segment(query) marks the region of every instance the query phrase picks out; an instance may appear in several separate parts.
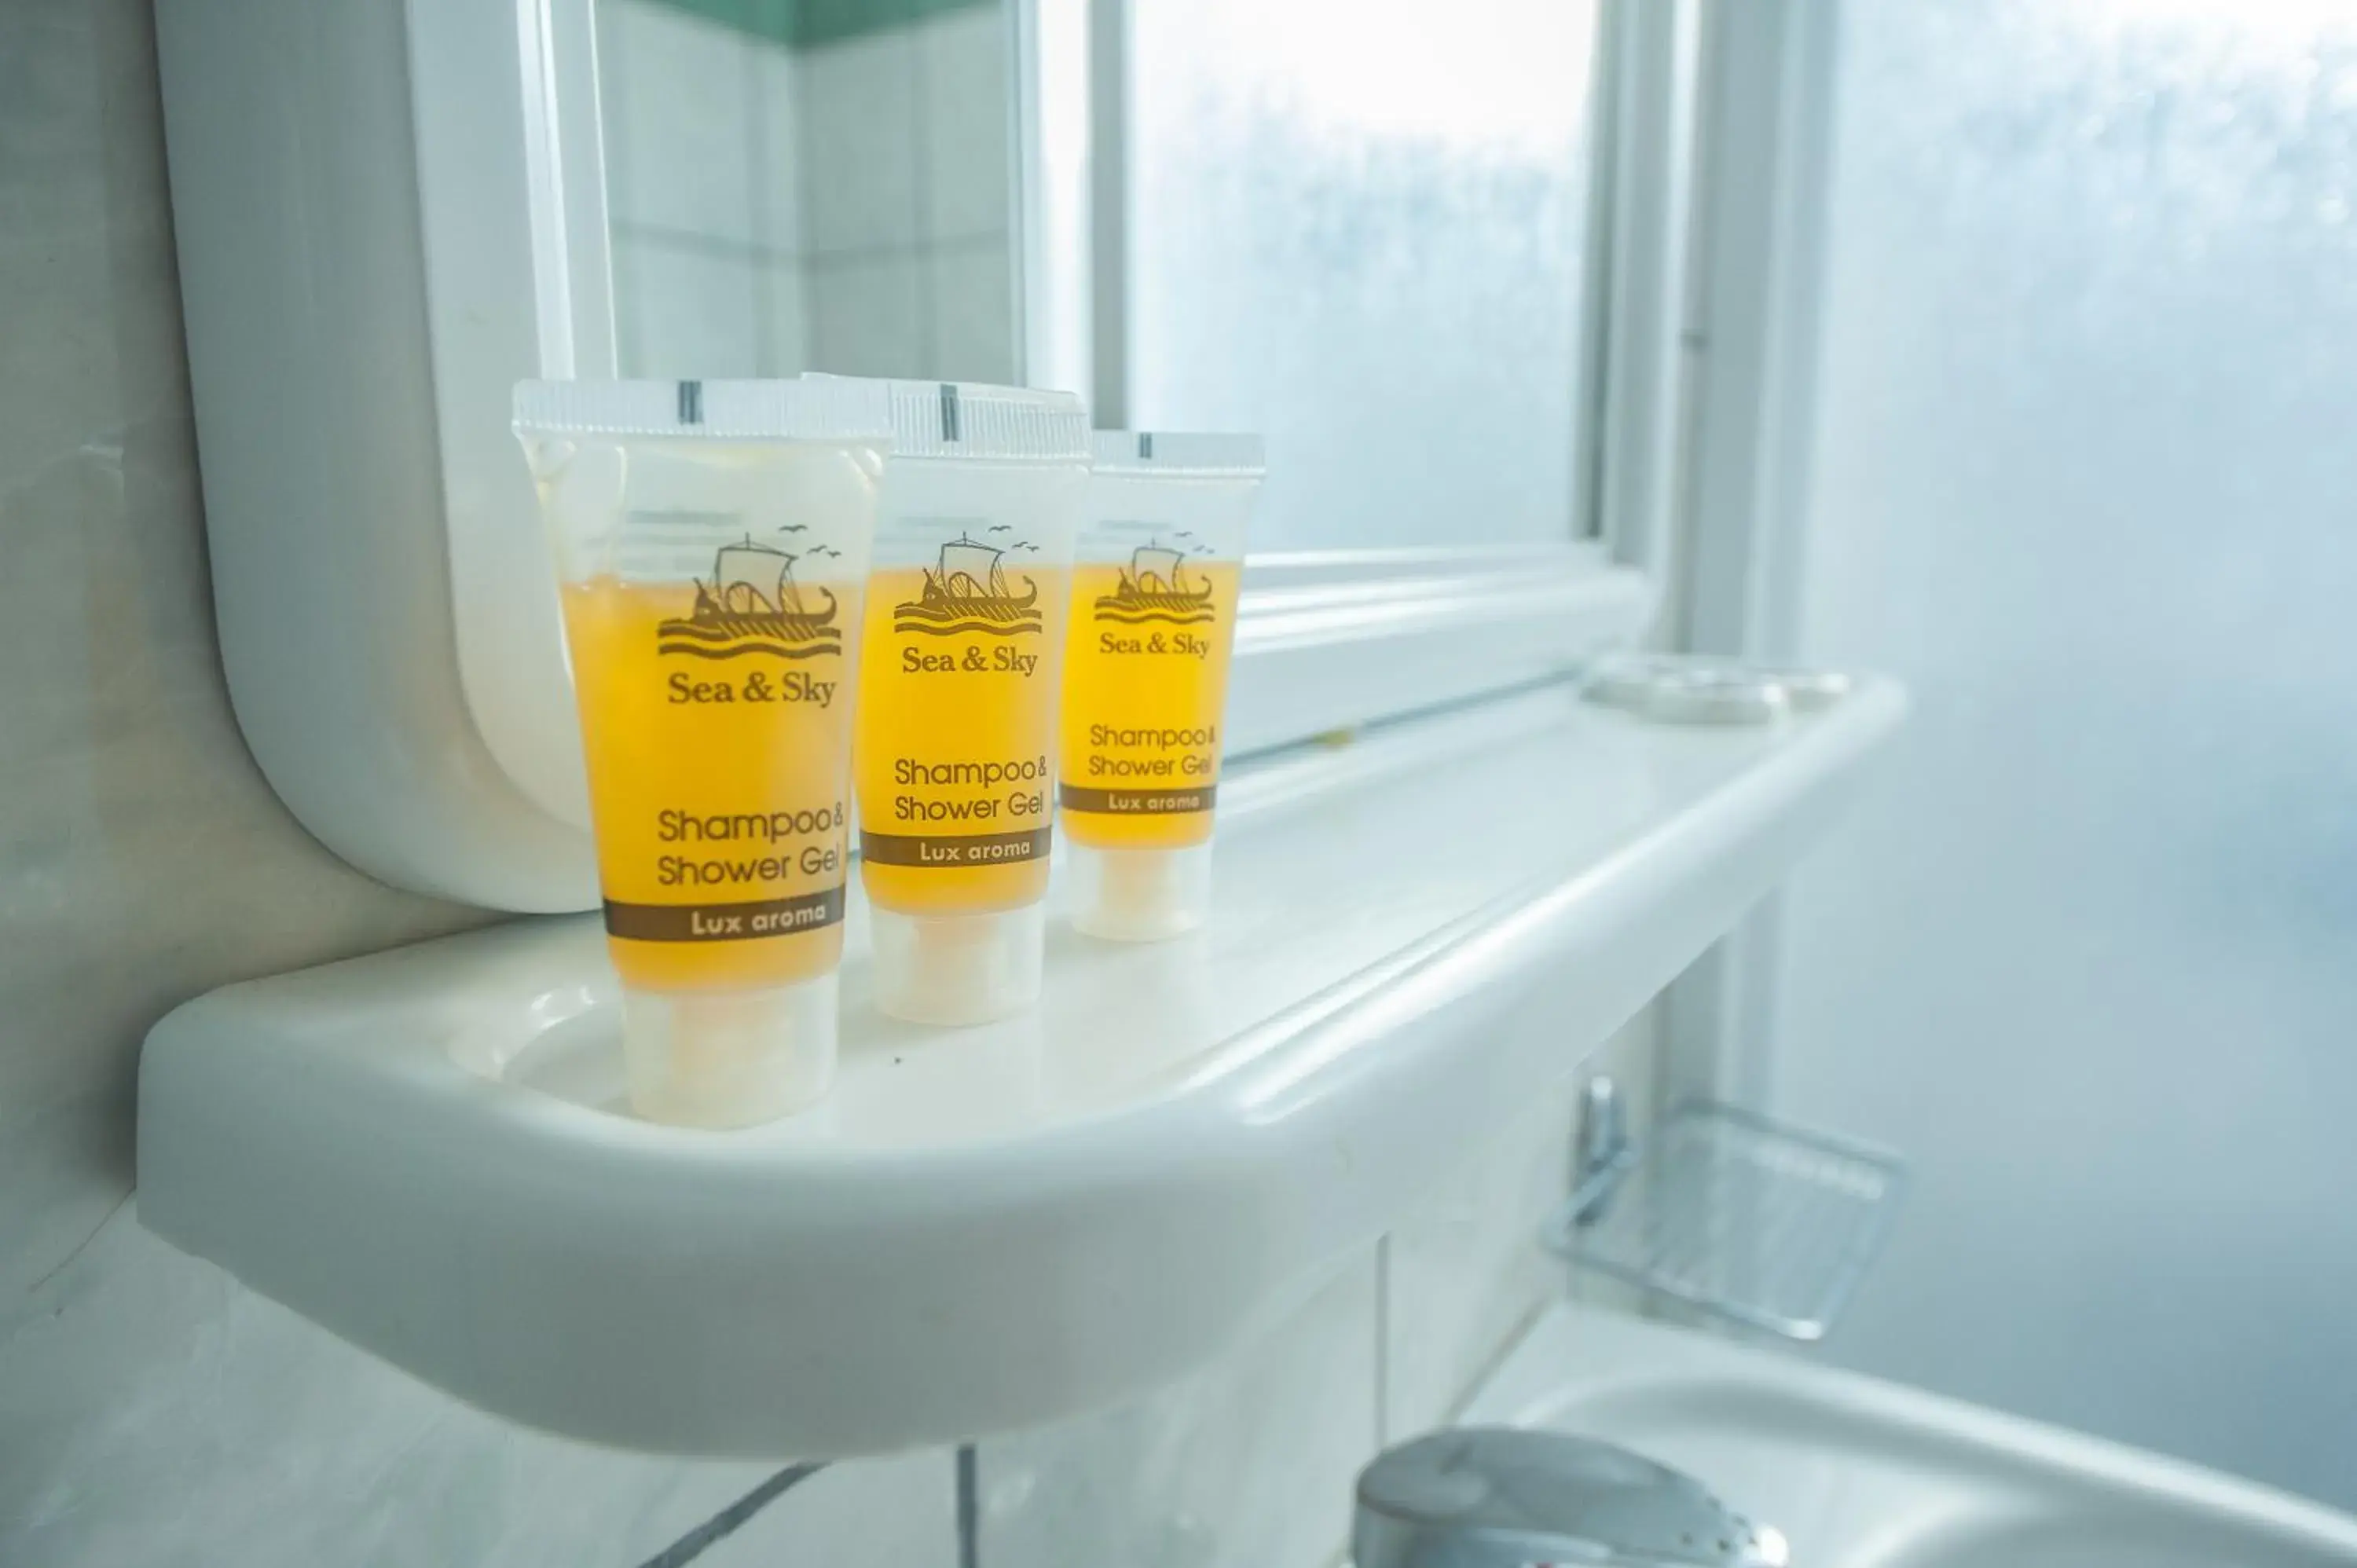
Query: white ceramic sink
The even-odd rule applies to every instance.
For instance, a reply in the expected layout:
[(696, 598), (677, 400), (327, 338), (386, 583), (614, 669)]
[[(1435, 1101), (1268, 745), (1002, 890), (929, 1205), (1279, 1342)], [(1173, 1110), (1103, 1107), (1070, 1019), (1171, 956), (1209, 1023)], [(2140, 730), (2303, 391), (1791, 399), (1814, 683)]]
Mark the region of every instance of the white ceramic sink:
[(1892, 1384), (1600, 1311), (1560, 1308), (1540, 1321), (1467, 1413), (1466, 1421), (1551, 1427), (1607, 1439), (1693, 1474), (1738, 1511), (1778, 1526), (1789, 1539), (1795, 1568), (2310, 1568), (2357, 1564), (2357, 1518), (2186, 1464)]

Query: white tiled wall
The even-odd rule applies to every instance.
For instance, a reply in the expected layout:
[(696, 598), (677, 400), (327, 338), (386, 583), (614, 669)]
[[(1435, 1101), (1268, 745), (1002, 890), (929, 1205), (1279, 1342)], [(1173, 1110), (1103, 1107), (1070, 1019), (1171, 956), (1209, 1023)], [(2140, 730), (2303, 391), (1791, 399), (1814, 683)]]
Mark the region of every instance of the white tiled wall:
[[(611, 220), (632, 227), (750, 248), (769, 242), (753, 156), (761, 141), (753, 115), (768, 100), (758, 96), (754, 78), (755, 50), (733, 29), (656, 4), (611, 0), (599, 5), (600, 114), (606, 132)], [(790, 78), (781, 73), (769, 80), (785, 87)]]
[[(1385, 1441), (1394, 1441), (1447, 1422), (1542, 1304), (1561, 1296), (1575, 1282), (1571, 1268), (1533, 1243), (1544, 1218), (1562, 1202), (1573, 1183), (1571, 1138), (1579, 1085), (1592, 1073), (1609, 1072), (1626, 1092), (1632, 1131), (1642, 1126), (1652, 1103), (1652, 1067), (1657, 1042), (1655, 1015), (1648, 1011), (1591, 1056), (1579, 1071), (1534, 1098), (1517, 1119), (1469, 1157), (1457, 1174), (1436, 1186), (1416, 1212), (1395, 1228), (1386, 1242)], [(1518, 1026), (1544, 1030), (1548, 1016), (1542, 998)]]
[(918, 142), (924, 179), (924, 230), (936, 242), (996, 238), (1008, 227), (1013, 208), (1008, 148), (1013, 92), (1002, 14), (996, 5), (950, 11), (920, 29), (913, 38), (921, 91)]
[(932, 253), (930, 271), (931, 299), (927, 302), (934, 334), (933, 373), (948, 380), (999, 381), (1006, 365), (1007, 339), (1004, 327), (1006, 301), (1011, 297), (1010, 261), (1006, 247), (993, 237), (942, 242)]
[(808, 164), (804, 188), (807, 247), (819, 255), (913, 250), (925, 236), (924, 199), (927, 182), (920, 145), (920, 115), (930, 104), (920, 92), (920, 53), (915, 31), (896, 28), (832, 43), (802, 55), (796, 83), (801, 95), (797, 105)]
[(871, 375), (920, 377), (928, 374), (934, 360), (930, 349), (928, 262), (909, 251), (880, 251), (813, 257), (803, 267), (813, 368)]
[(1396, 1228), (1388, 1241), (1384, 1421), (1387, 1436), (1396, 1438), (1440, 1424), (1554, 1283), (1559, 1287), (1565, 1271), (1532, 1244), (1538, 1219), (1566, 1189), (1571, 1085), (1544, 1096), (1433, 1191), (1418, 1213)]
[[(957, 1475), (954, 1455), (929, 1450), (901, 1456), (834, 1464), (810, 1476), (693, 1559), (699, 1568), (957, 1568)], [(617, 1557), (618, 1565), (636, 1560)]]
[(620, 349), (625, 373), (662, 376), (795, 373), (801, 370), (1005, 381), (1016, 377), (1006, 27), (1000, 4), (972, 5), (801, 50), (651, 0), (599, 0), (600, 64)]
[[(328, 854), (279, 806), (233, 726), (216, 649), (199, 500), (149, 11), (145, 0), (14, 0), (0, 7), (0, 1341), (53, 1316), (84, 1245), (131, 1191), (131, 1099), (138, 1043), (150, 1023), (180, 1000), (227, 982), (455, 929), (482, 917), (380, 886)], [(0, 1444), (13, 1441), (12, 1391), (0, 1382)], [(22, 1471), (0, 1458), (0, 1494)]]
[[(1340, 1547), (1352, 1471), (1392, 1432), (1439, 1416), (1554, 1284), (1527, 1242), (1566, 1155), (1561, 1097), (1539, 1105), (1387, 1239), (1342, 1262), (1303, 1305), (1221, 1363), (1129, 1407), (976, 1444), (963, 1471), (952, 1449), (834, 1466), (781, 1481), (775, 1465), (681, 1463), (624, 1455), (538, 1435), (479, 1413), (358, 1352), (142, 1230), (131, 1204), (130, 1108), (137, 1041), (170, 1005), (217, 984), (452, 929), (480, 917), (382, 888), (328, 856), (280, 808), (243, 752), (222, 690), (210, 614), (146, 0), (18, 0), (0, 7), (0, 531), (9, 553), (0, 588), (0, 1563), (53, 1568), (616, 1568), (814, 1563), (834, 1568), (1321, 1563)], [(940, 324), (996, 285), (983, 245), (948, 244), (886, 285)], [(734, 327), (776, 304), (758, 274), (737, 287), (691, 237), (630, 258), (700, 279), (686, 293)], [(822, 339), (827, 318), (816, 312), (755, 339), (757, 355)], [(693, 318), (665, 330), (704, 333), (715, 357), (745, 337)], [(685, 186), (664, 196), (685, 212), (707, 197)], [(792, 234), (771, 211), (757, 234)]]
[(128, 1211), (116, 1217), (37, 1297), (41, 1310), (0, 1342), (0, 1563), (35, 1568), (205, 1568), (228, 1562), (257, 1568), (571, 1568), (643, 1562), (758, 1482), (773, 1466), (663, 1464), (541, 1437), (467, 1408), (359, 1352), (147, 1233)]
[(979, 1445), (980, 1561), (991, 1568), (1062, 1568), (1074, 1563), (1201, 1565), (1205, 1568), (1314, 1568), (1331, 1558), (1347, 1526), (1352, 1478), (1378, 1444), (1379, 1299), (1383, 1285), (1375, 1248), (1349, 1259), (1311, 1299), (1261, 1339), (1161, 1394), (1122, 1409), (1030, 1433), (986, 1440)]
[(763, 357), (764, 345), (780, 338), (802, 341), (799, 282), (791, 267), (749, 264), (744, 256), (704, 240), (648, 231), (615, 251), (614, 277), (618, 295), (628, 303), (623, 328), (639, 345), (659, 345), (660, 362), (669, 370), (707, 379), (780, 373), (786, 368)]

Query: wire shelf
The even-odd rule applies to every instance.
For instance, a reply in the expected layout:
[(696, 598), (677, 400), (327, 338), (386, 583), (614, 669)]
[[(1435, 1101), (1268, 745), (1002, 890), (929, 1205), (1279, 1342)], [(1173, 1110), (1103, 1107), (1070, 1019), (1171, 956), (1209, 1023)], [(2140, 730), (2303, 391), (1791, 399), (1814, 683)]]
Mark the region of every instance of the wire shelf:
[(1824, 1337), (1884, 1242), (1905, 1184), (1904, 1163), (1889, 1152), (1790, 1126), (1729, 1106), (1695, 1103), (1668, 1114), (1642, 1146), (1609, 1151), (1545, 1228), (1548, 1246), (1572, 1260), (1745, 1326), (1807, 1343)]

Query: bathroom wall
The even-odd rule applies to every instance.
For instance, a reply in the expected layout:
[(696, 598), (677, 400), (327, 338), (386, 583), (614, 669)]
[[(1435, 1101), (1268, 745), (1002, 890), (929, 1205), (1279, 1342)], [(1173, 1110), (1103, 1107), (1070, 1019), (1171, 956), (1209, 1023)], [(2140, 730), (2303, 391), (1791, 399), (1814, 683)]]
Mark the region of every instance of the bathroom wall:
[(620, 360), (626, 375), (789, 375), (809, 369), (847, 373), (1010, 381), (1016, 366), (1007, 17), (996, 0), (848, 0), (836, 5), (767, 7), (713, 0), (598, 0), (600, 117), (605, 128)]
[(2348, 1131), (2357, 1095), (2357, 10), (2333, 0), (2231, 5), (2177, 0), (1853, 0), (1840, 6), (1814, 446), (1798, 653), (1897, 672), (1916, 693), (1916, 718), (1856, 822), (1793, 882), (1773, 1060), (1782, 1108), (1908, 1150), (1919, 1177), (1891, 1247), (1830, 1351), (1851, 1364), (2165, 1450), (2357, 1508), (2357, 1144)]
[(481, 917), (382, 888), (328, 854), (278, 806), (235, 731), (214, 643), (147, 5), (138, 0), (15, 0), (0, 9), (0, 1336), (48, 1315), (77, 1251), (130, 1192), (130, 1102), (137, 1045), (147, 1026), (177, 1002), (226, 982), (452, 930)]
[[(482, 1415), (362, 1355), (145, 1232), (129, 1198), (132, 1082), (141, 1035), (170, 1005), (220, 983), (457, 929), (480, 917), (383, 889), (328, 856), (277, 805), (239, 743), (214, 651), (162, 159), (150, 14), (143, 0), (13, 0), (0, 10), (0, 1563), (81, 1568), (240, 1564), (244, 1568), (580, 1568), (814, 1563), (829, 1566), (1318, 1564), (1340, 1547), (1351, 1474), (1383, 1437), (1437, 1420), (1561, 1280), (1529, 1238), (1566, 1180), (1568, 1081), (1479, 1152), (1392, 1235), (1340, 1262), (1280, 1320), (1186, 1383), (1122, 1409), (972, 1447), (823, 1466), (661, 1462), (561, 1443)], [(1641, 1083), (1648, 1029), (1635, 1025), (1618, 1046), (1622, 1071)], [(1515, 1026), (1549, 1028), (1543, 999)]]

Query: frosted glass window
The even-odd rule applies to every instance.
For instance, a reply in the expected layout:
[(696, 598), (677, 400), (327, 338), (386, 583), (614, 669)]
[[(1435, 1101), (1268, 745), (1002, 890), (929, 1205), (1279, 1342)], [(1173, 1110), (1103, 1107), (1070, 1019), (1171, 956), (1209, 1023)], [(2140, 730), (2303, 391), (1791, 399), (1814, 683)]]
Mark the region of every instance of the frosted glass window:
[(1130, 81), (1130, 391), (1132, 421), (1146, 427), (1259, 429), (1273, 458), (1255, 533), (1265, 548), (1489, 544), (1569, 540), (1575, 528), (1582, 277), (1596, 9), (1591, 0), (1458, 0), (1444, 5), (1329, 0), (1133, 0)]
[(2194, 1458), (2357, 1508), (2357, 15), (2344, 0), (1849, 0), (1842, 7), (1802, 652), (1896, 671), (1915, 689), (1917, 717), (1856, 824), (1799, 876), (1789, 902), (1774, 1073), (1782, 1107), (1908, 1149), (1920, 1177), (1888, 1256), (1831, 1349), (1854, 1364)]

